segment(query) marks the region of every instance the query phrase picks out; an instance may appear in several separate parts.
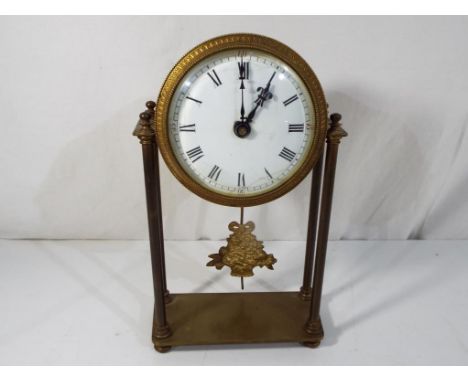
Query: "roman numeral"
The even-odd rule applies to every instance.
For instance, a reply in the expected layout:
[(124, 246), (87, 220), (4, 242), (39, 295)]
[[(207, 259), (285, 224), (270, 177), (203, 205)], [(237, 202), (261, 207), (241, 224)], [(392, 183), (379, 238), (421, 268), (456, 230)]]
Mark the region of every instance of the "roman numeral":
[(279, 154), (279, 156), (289, 161), (292, 161), (294, 158), (296, 154), (296, 153), (289, 149), (285, 147), (284, 146), (282, 150)]
[(216, 165), (215, 164), (208, 175), (208, 177), (217, 181), (220, 174), (222, 170)]
[(207, 72), (207, 74), (215, 84), (217, 87), (221, 85), (222, 83), (217, 74), (215, 70), (213, 68), (212, 73), (212, 74), (209, 72)]
[(188, 124), (190, 125), (185, 125), (179, 126), (179, 131), (182, 132), (195, 132), (195, 124)]
[(187, 156), (191, 159), (193, 163), (200, 159), (204, 156), (203, 153), (202, 148), (201, 150), (200, 146), (198, 146), (186, 152)]
[(201, 101), (188, 96), (186, 96), (186, 98), (200, 104), (203, 102)]
[(241, 173), (238, 173), (238, 187), (245, 187), (245, 174)]
[(264, 169), (266, 173), (270, 179), (274, 179), (273, 178), (269, 171), (265, 168)]
[(288, 132), (303, 132), (304, 130), (304, 124), (289, 124)]
[(239, 79), (242, 80), (246, 79), (247, 81), (249, 78), (249, 62), (243, 62), (243, 60), (240, 62), (238, 62), (239, 74)]
[(287, 106), (293, 102), (298, 99), (298, 98), (297, 94), (293, 96), (284, 101), (283, 102), (284, 106)]

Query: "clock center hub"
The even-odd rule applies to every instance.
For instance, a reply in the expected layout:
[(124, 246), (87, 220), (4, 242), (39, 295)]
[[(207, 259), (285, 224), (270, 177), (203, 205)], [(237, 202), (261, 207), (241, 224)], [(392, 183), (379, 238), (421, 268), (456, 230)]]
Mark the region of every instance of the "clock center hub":
[(244, 138), (248, 136), (250, 134), (251, 130), (250, 124), (248, 122), (240, 121), (236, 121), (234, 125), (234, 134), (240, 138)]

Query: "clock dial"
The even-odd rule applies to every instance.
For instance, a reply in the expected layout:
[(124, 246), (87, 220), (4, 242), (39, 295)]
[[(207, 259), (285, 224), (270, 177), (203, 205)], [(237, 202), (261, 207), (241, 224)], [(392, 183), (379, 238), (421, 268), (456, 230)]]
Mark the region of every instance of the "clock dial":
[(219, 194), (236, 197), (248, 197), (265, 193), (279, 187), (294, 175), (307, 158), (316, 134), (314, 105), (309, 92), (299, 75), (284, 61), (260, 50), (248, 49), (244, 50), (228, 50), (209, 56), (192, 67), (181, 80), (173, 93), (168, 112), (168, 137), (172, 152), (180, 165), (189, 177), (203, 187)]

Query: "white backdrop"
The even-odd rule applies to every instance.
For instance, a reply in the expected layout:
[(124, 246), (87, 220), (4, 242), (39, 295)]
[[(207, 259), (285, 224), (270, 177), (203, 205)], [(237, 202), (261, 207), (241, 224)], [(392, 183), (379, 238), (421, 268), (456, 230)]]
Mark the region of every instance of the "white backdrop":
[[(468, 18), (457, 17), (1, 17), (0, 22), (0, 238), (146, 238), (147, 233), (140, 144), (130, 133), (147, 99), (155, 99), (164, 77), (181, 55), (203, 40), (225, 33), (250, 32), (264, 34), (282, 41), (294, 49), (308, 61), (322, 82), (331, 110), (343, 113), (344, 128), (350, 133), (340, 148), (331, 231), (331, 239), (468, 239), (468, 138), (465, 133), (468, 126)], [(226, 237), (228, 221), (238, 218), (238, 210), (207, 203), (185, 190), (161, 163), (165, 230), (168, 239), (218, 239)], [(246, 210), (246, 218), (256, 221), (258, 236), (263, 239), (305, 240), (310, 177), (289, 194), (276, 202)]]

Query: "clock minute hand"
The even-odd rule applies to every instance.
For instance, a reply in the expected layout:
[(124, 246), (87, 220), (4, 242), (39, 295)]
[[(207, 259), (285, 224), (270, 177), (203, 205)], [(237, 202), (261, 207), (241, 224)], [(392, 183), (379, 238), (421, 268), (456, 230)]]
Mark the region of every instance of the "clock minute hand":
[(255, 106), (251, 111), (248, 116), (246, 122), (250, 122), (252, 121), (259, 106), (263, 108), (263, 103), (273, 97), (272, 93), (269, 90), (271, 83), (276, 73), (277, 72), (273, 72), (273, 73), (269, 80), (267, 84), (264, 88), (261, 87), (257, 88), (257, 91), (260, 92), (256, 100), (255, 101), (256, 105)]
[(245, 85), (244, 87), (245, 71), (245, 62), (244, 64), (243, 59), (241, 56), (241, 61), (238, 65), (239, 71), (239, 78), (241, 81), (240, 90), (241, 88), (241, 116), (240, 118), (243, 123), (246, 119), (245, 117), (244, 98), (244, 93)]
[(240, 118), (243, 123), (246, 119), (245, 116), (244, 99), (244, 89), (242, 89), (242, 96), (241, 113), (241, 118)]

